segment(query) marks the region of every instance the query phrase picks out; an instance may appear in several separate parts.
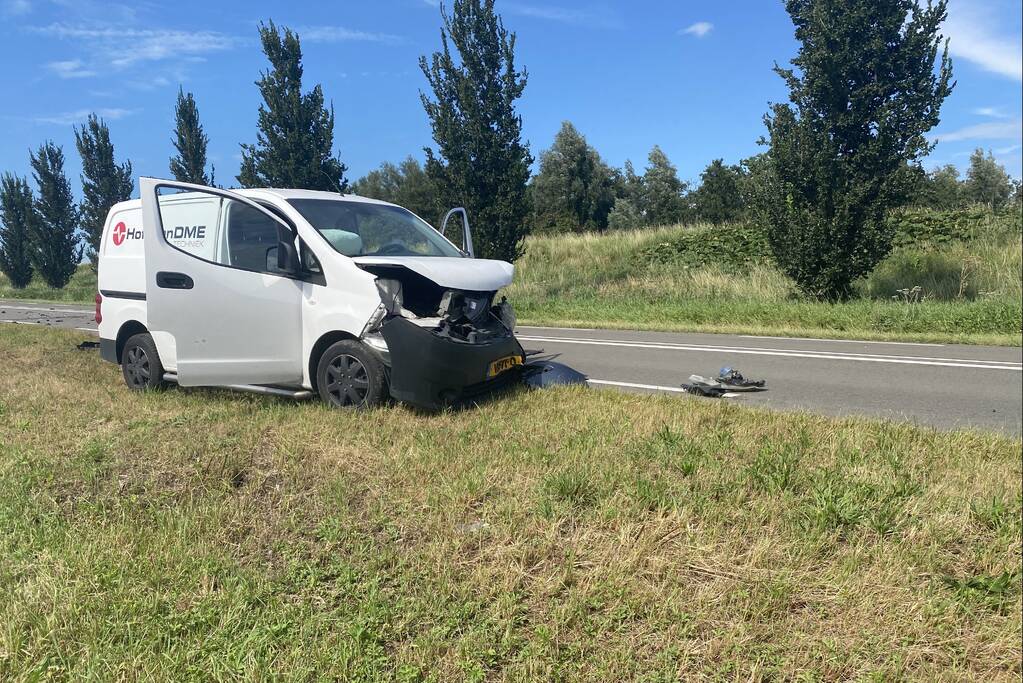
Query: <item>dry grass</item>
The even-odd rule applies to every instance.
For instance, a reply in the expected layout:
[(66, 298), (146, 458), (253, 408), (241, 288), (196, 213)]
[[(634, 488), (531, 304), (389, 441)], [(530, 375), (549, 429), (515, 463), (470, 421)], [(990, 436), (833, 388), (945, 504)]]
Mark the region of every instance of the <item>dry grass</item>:
[(114, 367), (72, 347), (73, 333), (0, 326), (0, 632), (0, 679), (249, 680), (681, 680), (1020, 679), (1021, 442), (969, 431), (944, 433), (891, 423), (766, 412), (719, 402), (577, 390), (519, 394), (464, 412), (425, 416), (397, 407), (356, 414), (226, 392), (198, 390), (129, 395)]

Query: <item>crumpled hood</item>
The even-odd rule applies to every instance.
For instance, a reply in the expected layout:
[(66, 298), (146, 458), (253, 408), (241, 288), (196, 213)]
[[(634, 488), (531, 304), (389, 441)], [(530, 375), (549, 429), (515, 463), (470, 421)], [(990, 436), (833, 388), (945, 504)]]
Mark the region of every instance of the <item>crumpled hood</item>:
[(514, 272), (514, 266), (507, 262), (496, 260), (449, 257), (370, 256), (360, 256), (353, 259), (358, 265), (387, 265), (402, 266), (446, 288), (471, 291), (496, 291), (511, 284)]

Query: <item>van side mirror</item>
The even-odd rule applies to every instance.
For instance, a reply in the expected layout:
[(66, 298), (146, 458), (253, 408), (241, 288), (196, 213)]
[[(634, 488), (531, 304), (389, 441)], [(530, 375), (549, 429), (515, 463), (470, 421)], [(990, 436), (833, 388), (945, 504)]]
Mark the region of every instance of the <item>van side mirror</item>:
[(451, 209), (444, 217), (440, 231), (443, 236), (447, 237), (447, 225), (452, 216), (456, 214), (460, 214), (463, 222), (462, 241), (461, 250), (470, 258), (474, 258), (474, 251), (470, 226), (468, 216), (466, 210), (461, 207), (456, 207)]
[(300, 270), (300, 266), (298, 253), (294, 245), (290, 242), (282, 241), (276, 246), (267, 249), (266, 256), (266, 270), (269, 272), (277, 272), (292, 275), (298, 274)]

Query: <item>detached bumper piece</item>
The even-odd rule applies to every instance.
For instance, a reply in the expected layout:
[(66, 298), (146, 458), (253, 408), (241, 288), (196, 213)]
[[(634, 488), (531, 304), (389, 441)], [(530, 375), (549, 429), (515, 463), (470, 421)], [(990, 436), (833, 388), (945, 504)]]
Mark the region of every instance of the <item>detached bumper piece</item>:
[(545, 388), (555, 386), (587, 384), (587, 376), (563, 364), (551, 361), (535, 361), (526, 364), (522, 375), (524, 383), (531, 388)]
[[(401, 317), (394, 317), (384, 323), (380, 331), (387, 344), (391, 363), (390, 392), (395, 399), (428, 410), (435, 410), (458, 405), (519, 381), (525, 352), (513, 336), (477, 343), (460, 342), (440, 336)], [(492, 367), (502, 371), (490, 375)]]

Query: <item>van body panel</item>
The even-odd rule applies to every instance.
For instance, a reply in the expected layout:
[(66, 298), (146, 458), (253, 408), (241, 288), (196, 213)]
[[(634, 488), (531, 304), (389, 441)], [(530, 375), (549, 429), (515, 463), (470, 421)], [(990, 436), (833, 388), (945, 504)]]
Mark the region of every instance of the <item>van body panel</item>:
[[(142, 178), (140, 183), (143, 223), (146, 227), (144, 242), (148, 320), (149, 331), (168, 334), (174, 340), (177, 380), (181, 386), (202, 386), (232, 384), (299, 384), (302, 380), (302, 283), (288, 277), (245, 270), (209, 260), (216, 257), (221, 241), (219, 224), (222, 201), (230, 198), (259, 213), (266, 210), (237, 195), (181, 183)], [(159, 186), (202, 194), (172, 203), (165, 209), (157, 194)], [(189, 228), (188, 245), (172, 244), (168, 234), (178, 237)]]
[(495, 291), (510, 285), (513, 279), (514, 267), (509, 263), (495, 260), (443, 257), (377, 256), (359, 256), (352, 259), (355, 263), (369, 265), (402, 266), (432, 281), (440, 286), (453, 289), (475, 291)]
[[(310, 359), (313, 347), (326, 334), (341, 332), (354, 339), (359, 338), (371, 317), (380, 305), (380, 298), (371, 274), (356, 268), (351, 272), (343, 270), (327, 272), (326, 277), (329, 286), (321, 286), (311, 283), (303, 283), (302, 328), (303, 332), (302, 355), (303, 359)], [(315, 372), (308, 362), (303, 362), (302, 386), (309, 389), (313, 388), (313, 378), (310, 374)]]

